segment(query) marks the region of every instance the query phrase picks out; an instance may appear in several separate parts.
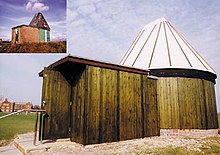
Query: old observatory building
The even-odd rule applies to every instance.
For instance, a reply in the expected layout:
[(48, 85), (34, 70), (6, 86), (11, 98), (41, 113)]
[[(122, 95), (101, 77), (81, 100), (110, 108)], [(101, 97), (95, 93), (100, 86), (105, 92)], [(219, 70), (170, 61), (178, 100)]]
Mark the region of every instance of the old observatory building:
[(150, 70), (150, 74), (159, 77), (157, 86), (158, 96), (157, 94), (160, 117), (160, 129), (217, 129), (218, 125), (216, 104), (215, 89), (214, 87), (217, 76), (215, 72), (211, 67), (201, 56), (171, 24), (166, 19), (162, 18), (147, 25), (141, 30), (124, 56), (120, 63), (121, 65)]
[(106, 142), (110, 142), (152, 136), (159, 136), (160, 132), (157, 101), (157, 79), (154, 79), (148, 76), (149, 72), (148, 70), (143, 70), (97, 61), (72, 56), (68, 56), (64, 58), (44, 68), (44, 69), (39, 75), (43, 77), (42, 100), (42, 108), (46, 110), (47, 116), (45, 119), (43, 126), (43, 139), (52, 138), (58, 138), (69, 137), (72, 141), (84, 144), (90, 144)]
[(146, 26), (140, 32), (121, 61), (120, 65), (103, 62), (72, 56), (68, 56), (53, 63), (42, 70), (39, 74), (43, 79), (42, 96), (42, 108), (47, 112), (41, 123), (43, 127), (41, 131), (43, 139), (52, 138), (61, 138), (68, 137), (73, 141), (85, 144), (90, 144), (117, 141), (152, 136), (159, 136), (162, 130), (176, 129), (179, 131), (184, 131), (178, 129), (217, 129), (218, 125), (215, 92), (214, 87), (217, 76), (215, 72), (190, 44), (174, 28), (168, 21), (162, 18), (153, 22)]
[(50, 28), (42, 13), (36, 13), (32, 20), (31, 21), (29, 25), (22, 25), (16, 26), (12, 28), (12, 44), (18, 44), (36, 42), (36, 43), (43, 42), (49, 42), (50, 40)]

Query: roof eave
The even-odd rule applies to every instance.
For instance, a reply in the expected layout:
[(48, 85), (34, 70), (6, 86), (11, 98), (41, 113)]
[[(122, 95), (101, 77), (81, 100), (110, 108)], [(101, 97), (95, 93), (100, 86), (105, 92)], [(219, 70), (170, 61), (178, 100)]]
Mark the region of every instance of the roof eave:
[[(110, 69), (125, 71), (134, 73), (148, 75), (150, 70), (141, 69), (130, 67), (120, 65), (111, 63), (103, 62), (89, 59), (77, 57), (75, 56), (67, 56), (55, 62), (48, 66), (48, 68), (55, 68), (62, 64), (64, 64), (66, 62), (80, 63), (86, 65), (98, 67)], [(40, 77), (43, 77), (43, 69), (39, 74)]]

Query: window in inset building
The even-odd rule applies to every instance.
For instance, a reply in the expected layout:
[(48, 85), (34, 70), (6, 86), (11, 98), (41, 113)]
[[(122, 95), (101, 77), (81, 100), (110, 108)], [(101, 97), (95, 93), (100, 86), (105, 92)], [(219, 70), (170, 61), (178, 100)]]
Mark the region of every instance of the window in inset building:
[(19, 42), (18, 41), (18, 29), (15, 29), (15, 43)]
[(47, 42), (51, 41), (50, 40), (50, 31), (47, 31)]
[(43, 41), (44, 43), (45, 39), (45, 33), (43, 29), (39, 29), (39, 41)]
[(50, 40), (50, 31), (43, 29), (39, 29), (39, 40), (42, 42), (49, 42)]

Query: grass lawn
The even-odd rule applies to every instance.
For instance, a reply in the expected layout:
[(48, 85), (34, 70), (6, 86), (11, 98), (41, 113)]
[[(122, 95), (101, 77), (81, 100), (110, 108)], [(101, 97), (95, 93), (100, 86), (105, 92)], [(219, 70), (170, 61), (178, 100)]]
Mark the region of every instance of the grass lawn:
[[(5, 118), (0, 120), (0, 146), (8, 144), (17, 134), (28, 133), (26, 132), (34, 131), (36, 116), (36, 114), (34, 113), (30, 113), (26, 115), (25, 113), (21, 113), (18, 115), (16, 115)], [(6, 115), (7, 113), (0, 112), (0, 116)]]
[[(26, 115), (25, 113), (22, 113), (18, 115), (11, 116), (7, 118), (0, 120), (0, 146), (6, 145), (7, 144), (16, 137), (16, 135), (29, 132), (34, 131), (35, 122), (36, 118), (36, 114), (34, 113), (30, 113)], [(159, 150), (159, 154), (186, 154), (187, 152), (188, 151), (183, 148), (175, 148), (177, 149), (169, 148), (163, 149), (165, 148), (161, 149), (157, 149), (157, 154)], [(204, 149), (203, 151), (208, 154), (215, 154), (217, 149), (217, 154), (219, 153), (220, 155), (220, 145), (218, 144), (214, 145), (209, 145), (214, 147), (215, 148), (211, 150), (215, 152), (209, 152), (208, 153), (209, 149)], [(147, 151), (153, 151), (154, 153), (154, 149), (152, 150), (153, 149), (144, 150), (135, 150), (137, 151), (136, 154), (143, 153), (142, 151), (144, 151), (144, 153), (150, 153)], [(220, 113), (218, 113), (219, 128), (220, 130)], [(4, 113), (0, 112), (0, 116), (6, 115), (8, 113)], [(190, 153), (194, 155), (194, 153)], [(197, 155), (197, 153), (195, 153), (195, 155)]]

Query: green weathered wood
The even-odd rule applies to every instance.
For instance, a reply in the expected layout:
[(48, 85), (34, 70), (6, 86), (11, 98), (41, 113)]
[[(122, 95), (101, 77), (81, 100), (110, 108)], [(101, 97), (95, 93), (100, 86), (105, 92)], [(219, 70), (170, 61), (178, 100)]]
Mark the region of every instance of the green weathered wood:
[(172, 77), (161, 77), (158, 81), (158, 87), (157, 85), (158, 93), (158, 100), (160, 116), (160, 127), (167, 129), (171, 128), (176, 129), (213, 129), (218, 127), (217, 125), (216, 102), (214, 88), (214, 84), (210, 81), (199, 79), (194, 78)]
[[(43, 91), (44, 95), (42, 95), (42, 100), (46, 102), (46, 104), (44, 108), (46, 111), (48, 116), (45, 121), (44, 130), (44, 139), (47, 138), (55, 138), (60, 137), (58, 138), (68, 137), (68, 121), (69, 117), (68, 113), (70, 93), (70, 87), (69, 83), (67, 83), (64, 77), (59, 72), (45, 68), (44, 73), (44, 79), (45, 83), (43, 87)], [(68, 120), (64, 122), (63, 123), (63, 119)], [(58, 92), (62, 92), (64, 94), (62, 94)]]
[[(102, 68), (89, 66), (85, 66), (84, 68), (71, 71), (71, 75), (65, 74), (65, 78), (60, 72), (52, 70), (45, 69), (48, 75), (44, 81), (43, 90), (45, 98), (49, 104), (45, 107), (49, 116), (46, 121), (45, 130), (46, 136), (52, 138), (60, 138), (65, 135), (69, 134), (69, 126), (70, 128), (70, 140), (84, 144), (92, 144), (96, 143), (117, 141), (144, 137), (148, 136), (159, 135), (159, 122), (157, 100), (157, 80), (148, 79), (146, 75), (142, 75), (133, 73)], [(72, 101), (72, 105), (68, 104)]]

